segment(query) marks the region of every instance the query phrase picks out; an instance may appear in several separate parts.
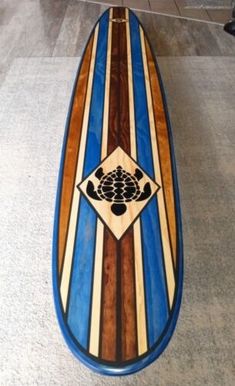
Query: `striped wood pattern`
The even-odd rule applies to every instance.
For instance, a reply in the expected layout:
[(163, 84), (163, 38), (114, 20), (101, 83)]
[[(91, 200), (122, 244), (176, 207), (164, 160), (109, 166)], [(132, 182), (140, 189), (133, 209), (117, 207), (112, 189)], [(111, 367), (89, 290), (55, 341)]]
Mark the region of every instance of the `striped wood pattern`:
[(65, 250), (65, 245), (70, 212), (76, 169), (76, 162), (78, 154), (78, 149), (80, 140), (83, 116), (87, 84), (89, 72), (93, 40), (93, 36), (92, 36), (87, 46), (86, 53), (85, 53), (76, 87), (68, 134), (67, 149), (65, 156), (62, 189), (60, 210), (61, 210), (59, 230), (59, 249), (58, 253), (59, 269), (59, 274), (61, 272)]
[[(57, 264), (59, 297), (65, 326), (76, 345), (79, 355), (84, 351), (89, 363), (94, 360), (98, 367), (104, 363), (112, 369), (123, 367), (125, 373), (127, 366), (135, 364), (157, 348), (156, 343), (162, 335), (174, 312), (174, 303), (177, 296), (178, 259), (174, 183), (169, 136), (164, 104), (157, 71), (151, 50), (143, 30), (135, 16), (127, 8), (112, 8), (105, 12), (92, 33), (85, 51), (76, 83), (68, 126), (62, 173), (61, 190), (60, 196)], [(91, 178), (93, 170), (120, 148), (125, 152), (125, 159), (118, 160), (126, 169), (133, 170), (138, 166), (159, 188), (144, 205), (136, 219), (130, 207), (128, 214), (130, 225), (120, 238), (115, 237), (107, 221), (102, 220), (102, 213), (95, 211), (79, 186), (87, 178)], [(116, 160), (110, 159), (109, 166)]]

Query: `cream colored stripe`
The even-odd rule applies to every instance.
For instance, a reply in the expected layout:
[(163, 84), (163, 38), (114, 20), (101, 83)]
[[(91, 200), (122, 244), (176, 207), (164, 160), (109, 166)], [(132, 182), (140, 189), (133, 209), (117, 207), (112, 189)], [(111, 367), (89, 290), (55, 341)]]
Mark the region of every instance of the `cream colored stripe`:
[[(101, 159), (103, 160), (107, 155), (108, 132), (109, 103), (110, 89), (110, 80), (111, 60), (111, 56), (112, 34), (112, 26), (113, 24), (110, 20), (109, 24), (108, 39), (107, 56), (106, 71), (105, 92), (104, 112), (103, 119), (102, 142)], [(109, 16), (109, 20), (113, 18), (113, 8), (111, 8), (110, 11)]]
[(162, 239), (165, 266), (167, 282), (168, 294), (169, 298), (170, 308), (172, 307), (174, 297), (175, 289), (175, 283), (173, 263), (171, 253), (169, 234), (168, 229), (167, 222), (166, 211), (163, 193), (163, 185), (161, 176), (160, 167), (158, 148), (157, 143), (155, 123), (153, 109), (151, 90), (147, 61), (145, 42), (144, 37), (144, 33), (142, 27), (140, 27), (140, 31), (142, 51), (143, 61), (144, 65), (145, 81), (147, 96), (151, 137), (153, 159), (155, 174), (156, 181), (160, 184), (161, 187), (157, 193), (157, 197), (159, 209), (160, 223)]
[(127, 46), (127, 50), (128, 72), (128, 81), (129, 101), (129, 105), (130, 127), (130, 135), (131, 151), (131, 155), (136, 161), (137, 157), (136, 137), (135, 130), (135, 122), (134, 105), (133, 84), (132, 65), (131, 44), (130, 35), (129, 14), (129, 10), (127, 9), (125, 10), (126, 14), (126, 19), (129, 21), (126, 24)]
[[(135, 267), (136, 296), (136, 304), (137, 326), (138, 348), (138, 354), (140, 355), (147, 351), (147, 337), (146, 324), (145, 301), (144, 283), (143, 274), (143, 270), (142, 249), (141, 240), (140, 219), (138, 218), (134, 225), (134, 245)], [(136, 137), (135, 132), (134, 98), (133, 93), (132, 59), (131, 50), (130, 29), (129, 22), (129, 11), (130, 10), (126, 9), (126, 18), (128, 21), (126, 24), (127, 44), (128, 75), (129, 103), (130, 125), (131, 156), (136, 160), (137, 158)]]
[(138, 354), (140, 355), (146, 352), (148, 347), (147, 346), (147, 340), (146, 321), (145, 302), (144, 277), (143, 268), (142, 247), (141, 236), (140, 219), (138, 218), (134, 224), (134, 245), (135, 267), (135, 271), (136, 293), (136, 303), (137, 325), (138, 349)]
[(88, 81), (87, 90), (82, 128), (77, 167), (74, 188), (72, 204), (69, 226), (68, 234), (65, 251), (64, 264), (62, 273), (60, 289), (63, 308), (65, 312), (66, 308), (70, 279), (72, 262), (76, 229), (77, 219), (80, 197), (80, 193), (76, 186), (81, 181), (83, 169), (85, 148), (87, 135), (88, 123), (90, 108), (92, 86), (93, 80), (95, 60), (97, 46), (97, 42), (99, 26), (98, 24), (94, 33), (94, 37), (90, 67), (89, 77)]
[[(91, 320), (90, 333), (89, 352), (94, 355), (98, 357), (99, 353), (100, 320), (101, 304), (102, 275), (103, 257), (103, 249), (104, 229), (104, 225), (99, 218), (97, 221), (96, 248), (93, 282), (92, 303)], [(106, 70), (105, 91), (104, 108), (103, 121), (102, 138), (101, 153), (101, 159), (105, 158), (107, 154), (108, 127), (109, 107), (110, 83), (111, 57), (112, 31), (112, 22), (109, 22), (108, 38), (107, 55)], [(113, 15), (113, 9), (111, 8), (109, 12), (109, 19), (112, 19)]]
[(90, 333), (89, 352), (94, 355), (98, 357), (99, 353), (99, 347), (100, 325), (100, 321), (101, 299), (102, 277), (103, 255), (103, 246), (104, 230), (104, 226), (100, 219), (98, 218), (97, 223), (96, 246), (95, 261), (93, 282), (92, 305), (91, 320)]

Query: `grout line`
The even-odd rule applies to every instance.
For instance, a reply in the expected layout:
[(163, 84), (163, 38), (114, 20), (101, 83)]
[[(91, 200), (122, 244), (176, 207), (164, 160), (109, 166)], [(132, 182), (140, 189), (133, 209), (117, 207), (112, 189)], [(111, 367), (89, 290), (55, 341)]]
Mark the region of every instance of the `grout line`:
[(178, 1), (174, 0), (174, 2), (178, 11), (179, 15), (180, 16), (181, 16), (180, 7), (179, 7), (177, 2)]
[(220, 10), (231, 9), (232, 11), (232, 7), (230, 6), (203, 6), (204, 5), (198, 6), (188, 5), (187, 7), (187, 5), (183, 8), (188, 9), (202, 9), (207, 10), (205, 9), (214, 10)]
[[(67, 56), (62, 56), (64, 57), (58, 56), (44, 56), (46, 57), (40, 56), (29, 56), (18, 56), (13, 59), (11, 64), (10, 65), (8, 72), (4, 74), (5, 78), (10, 70), (10, 67), (14, 64), (12, 63), (17, 62), (18, 59), (28, 60), (35, 59), (69, 59), (73, 58), (74, 59), (81, 60), (82, 55), (78, 56), (73, 56), (75, 57)], [(172, 55), (174, 54), (169, 55), (163, 54), (165, 55), (158, 55), (155, 53), (153, 53), (154, 57), (161, 58), (171, 58), (176, 59), (182, 57), (192, 57), (203, 58), (201, 57), (208, 58), (212, 58), (213, 56), (211, 55), (204, 55), (206, 56), (198, 55), (185, 55), (185, 54), (178, 56), (180, 55)], [(223, 58), (230, 58), (235, 56), (231, 54), (229, 54), (231, 55), (225, 54), (227, 55), (223, 55)], [(74, 77), (76, 75), (77, 67), (78, 66), (80, 62), (76, 62)], [(2, 83), (0, 83), (0, 91), (5, 79), (1, 79)], [(218, 54), (214, 56), (216, 57), (221, 57)]]
[(210, 21), (213, 21), (207, 9), (205, 9), (206, 12), (208, 16)]
[[(145, 10), (137, 8), (131, 8), (132, 10), (140, 12), (148, 13), (150, 14), (164, 16), (172, 18), (177, 18), (192, 21), (196, 21), (201, 23), (212, 24), (222, 26), (225, 24), (221, 23), (220, 23), (212, 21), (204, 20), (182, 16), (168, 14), (160, 12), (152, 11)], [(114, 5), (109, 3), (108, 1), (103, 3), (102, 1), (102, 3), (97, 0), (80, 0), (87, 3), (92, 3), (102, 5), (110, 6), (114, 7)]]

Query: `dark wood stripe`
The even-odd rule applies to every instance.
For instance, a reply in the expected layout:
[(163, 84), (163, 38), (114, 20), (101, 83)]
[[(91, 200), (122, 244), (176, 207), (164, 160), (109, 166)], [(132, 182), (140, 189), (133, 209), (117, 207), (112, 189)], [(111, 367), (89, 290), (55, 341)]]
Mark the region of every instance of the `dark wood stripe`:
[[(120, 320), (122, 321), (121, 340), (122, 351), (121, 360), (123, 361), (137, 357), (137, 337), (136, 314), (135, 283), (134, 258), (134, 251), (133, 228), (130, 228), (128, 232), (123, 237), (120, 242), (120, 285), (121, 289), (120, 293), (121, 299), (121, 316)], [(130, 134), (129, 105), (128, 80), (127, 42), (126, 31), (126, 24), (122, 22), (119, 26), (119, 86), (120, 90), (119, 107), (120, 114), (119, 119), (119, 144), (127, 154), (131, 155)], [(121, 9), (120, 16), (121, 18), (125, 18), (125, 9)]]
[[(119, 85), (119, 47), (118, 43), (119, 35), (119, 23), (114, 22), (112, 26), (112, 41), (111, 64), (110, 87), (110, 102), (109, 115), (108, 150), (109, 155), (118, 145), (119, 123), (119, 94), (120, 90)], [(113, 8), (113, 18), (119, 18), (119, 13), (118, 8)]]
[(114, 361), (116, 360), (116, 322), (117, 318), (116, 311), (116, 287), (117, 265), (117, 245), (116, 240), (106, 227), (104, 233), (103, 271), (102, 287), (101, 310), (101, 323), (100, 346), (100, 357), (105, 360)]
[[(105, 226), (104, 235), (103, 276), (101, 307), (101, 319), (100, 350), (100, 357), (105, 360), (116, 361), (117, 341), (117, 289), (117, 260), (118, 250), (117, 241)], [(108, 145), (107, 147), (109, 155), (118, 145), (118, 121), (119, 117), (118, 110), (118, 98), (119, 94), (118, 73), (118, 23), (113, 23), (112, 28), (112, 41), (111, 64), (110, 87), (110, 100), (108, 134)], [(118, 17), (118, 8), (113, 8), (113, 18)]]
[[(135, 286), (134, 261), (133, 234), (133, 229), (130, 229), (119, 242), (105, 228), (104, 247), (104, 262), (103, 281), (101, 323), (101, 350), (100, 354), (102, 359), (120, 362), (137, 357), (137, 340)], [(130, 137), (128, 81), (127, 52), (126, 31), (126, 27), (125, 23), (114, 23), (112, 35), (111, 69), (110, 92), (109, 130), (108, 137), (108, 155), (119, 145), (130, 155)], [(114, 8), (113, 18), (125, 18), (125, 8)], [(112, 263), (112, 269), (106, 268)], [(116, 299), (113, 292), (116, 291)], [(115, 297), (115, 304), (113, 301)]]
[(121, 256), (121, 290), (122, 306), (121, 310), (122, 330), (122, 361), (135, 358), (138, 354), (137, 343), (137, 336), (136, 313), (136, 306), (135, 283), (134, 251), (133, 228), (130, 229), (123, 238), (121, 242), (121, 248), (120, 252)]
[[(118, 81), (119, 85), (119, 118), (118, 122), (119, 128), (119, 144), (127, 154), (130, 154), (130, 132), (129, 109), (129, 104), (128, 81), (128, 72), (127, 49), (126, 24), (127, 23), (119, 23), (119, 35), (118, 39), (119, 47), (118, 57), (119, 77)], [(121, 9), (120, 14), (120, 18), (125, 18), (125, 9)]]
[(163, 189), (166, 208), (167, 216), (167, 220), (169, 229), (171, 246), (173, 258), (173, 262), (175, 269), (177, 264), (176, 257), (176, 228), (175, 207), (173, 187), (173, 182), (171, 162), (171, 155), (170, 151), (168, 131), (165, 113), (162, 96), (157, 73), (154, 60), (152, 54), (148, 41), (145, 38), (146, 51), (152, 94), (154, 97), (152, 98), (153, 102), (153, 106), (156, 128), (156, 132), (158, 144), (163, 185)]
[(68, 133), (66, 151), (64, 163), (61, 196), (59, 222), (59, 231), (58, 254), (58, 262), (59, 274), (61, 274), (63, 263), (70, 214), (71, 208), (74, 185), (76, 173), (78, 150), (80, 141), (84, 107), (85, 106), (86, 90), (88, 79), (93, 42), (94, 37), (92, 36), (87, 46), (78, 77), (74, 98), (70, 121)]

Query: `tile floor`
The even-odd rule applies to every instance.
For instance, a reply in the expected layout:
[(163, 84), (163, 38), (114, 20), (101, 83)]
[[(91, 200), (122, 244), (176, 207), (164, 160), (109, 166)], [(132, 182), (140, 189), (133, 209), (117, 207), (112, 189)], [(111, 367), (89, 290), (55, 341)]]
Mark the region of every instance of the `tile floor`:
[(153, 12), (165, 14), (170, 15), (179, 16), (187, 18), (202, 20), (223, 24), (231, 18), (232, 8), (232, 0), (211, 0), (207, 1), (203, 0), (83, 0), (89, 2), (112, 5), (126, 6), (133, 9), (138, 10), (149, 12)]

